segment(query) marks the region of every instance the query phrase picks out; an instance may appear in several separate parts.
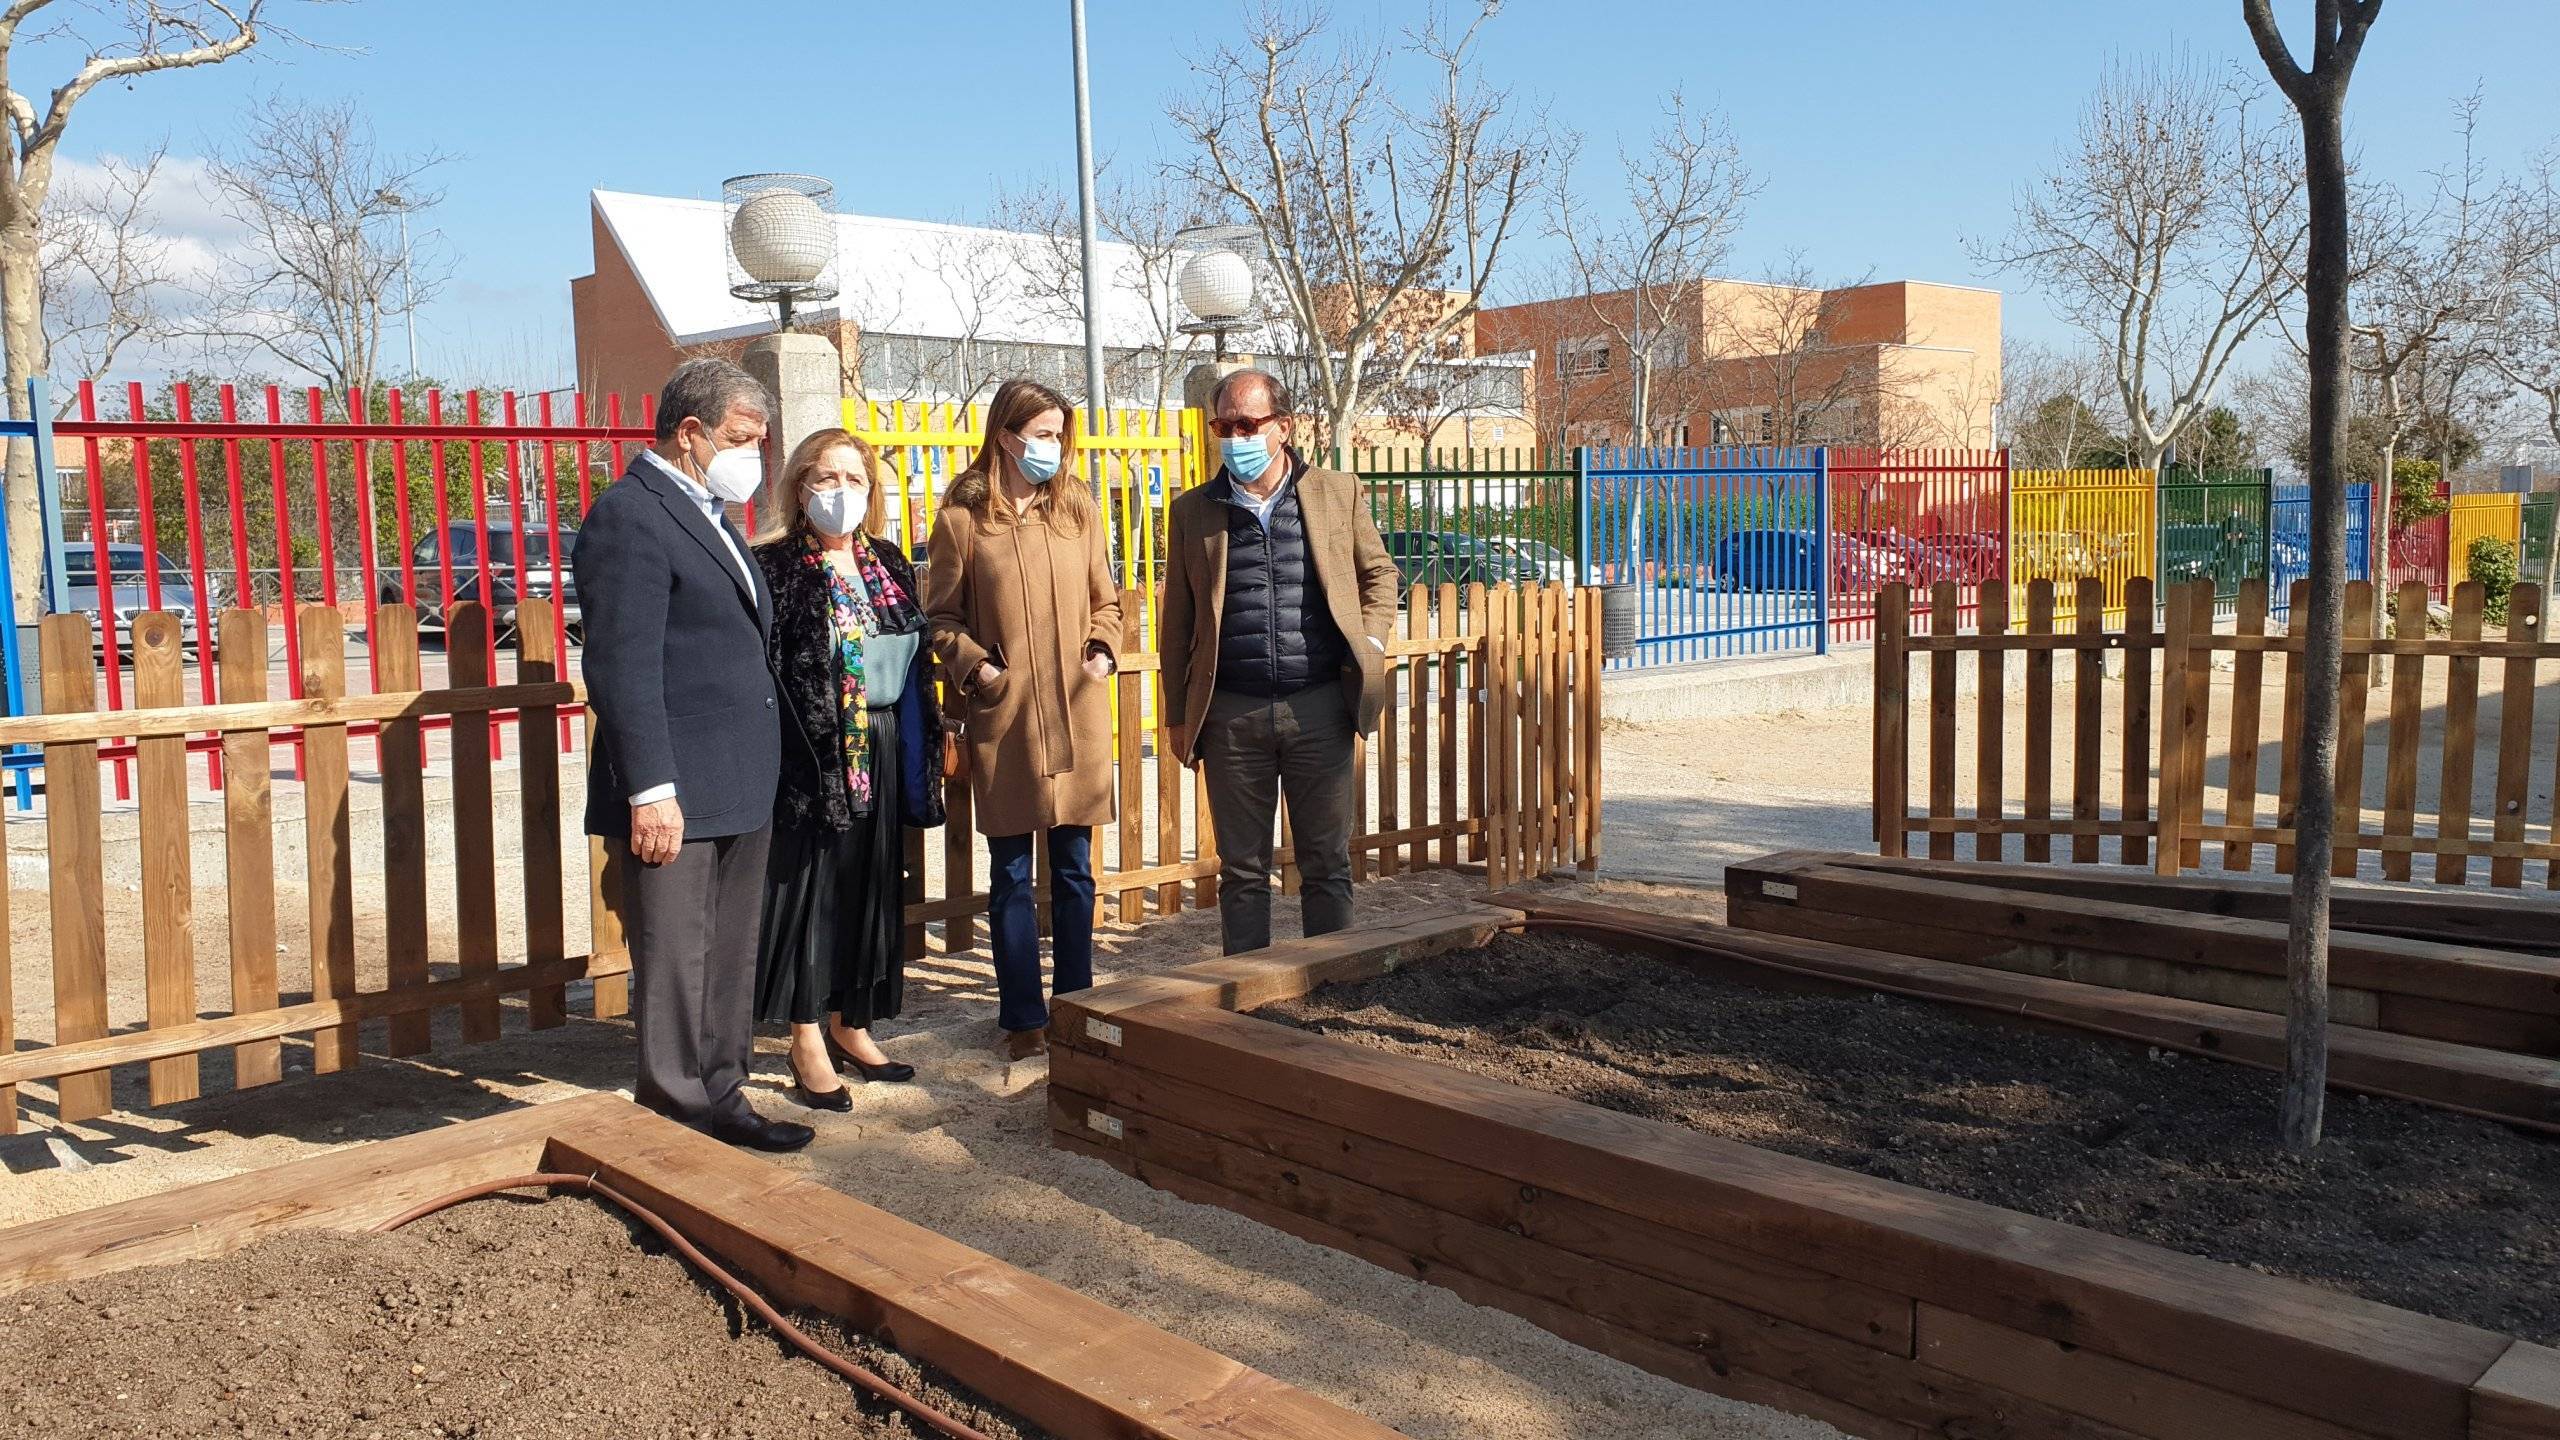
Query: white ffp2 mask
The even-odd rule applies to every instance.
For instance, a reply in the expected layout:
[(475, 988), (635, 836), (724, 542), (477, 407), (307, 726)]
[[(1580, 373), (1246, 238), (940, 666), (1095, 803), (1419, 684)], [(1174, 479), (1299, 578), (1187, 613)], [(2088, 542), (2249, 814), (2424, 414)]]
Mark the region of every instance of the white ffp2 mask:
[(764, 465), (760, 446), (742, 446), (717, 450), (704, 470), (703, 483), (713, 494), (725, 503), (742, 504), (750, 500), (764, 479)]
[(861, 527), (867, 515), (868, 490), (849, 486), (840, 486), (834, 489), (812, 493), (807, 497), (804, 510), (812, 526), (825, 536), (838, 537), (849, 534)]

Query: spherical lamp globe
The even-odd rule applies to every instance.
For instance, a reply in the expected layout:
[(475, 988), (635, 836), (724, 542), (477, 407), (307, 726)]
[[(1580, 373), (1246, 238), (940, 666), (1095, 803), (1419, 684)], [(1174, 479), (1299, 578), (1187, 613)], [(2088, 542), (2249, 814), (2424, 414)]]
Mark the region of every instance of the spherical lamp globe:
[(774, 188), (743, 201), (730, 222), (730, 245), (740, 267), (755, 281), (765, 284), (806, 284), (816, 281), (834, 256), (835, 239), (832, 221), (815, 199), (795, 191)]
[(1242, 319), (1250, 310), (1254, 292), (1252, 267), (1244, 257), (1229, 249), (1201, 251), (1186, 263), (1178, 278), (1179, 295), (1186, 308), (1203, 321)]

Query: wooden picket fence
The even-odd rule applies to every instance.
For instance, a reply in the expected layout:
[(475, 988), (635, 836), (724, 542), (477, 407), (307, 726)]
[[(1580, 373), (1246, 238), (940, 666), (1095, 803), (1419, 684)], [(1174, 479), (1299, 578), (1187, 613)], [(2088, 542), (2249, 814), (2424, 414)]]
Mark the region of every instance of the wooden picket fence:
[[(585, 840), (590, 926), (582, 953), (570, 953), (563, 893), (579, 837), (563, 836), (561, 715), (583, 706), (584, 688), (563, 675), (544, 601), (522, 602), (515, 684), (491, 685), (491, 647), (476, 605), (455, 608), (445, 688), (422, 690), (414, 615), (388, 606), (377, 617), (381, 693), (346, 694), (344, 619), (334, 607), (308, 606), (296, 617), (305, 699), (268, 699), (267, 619), (249, 610), (220, 617), (219, 704), (186, 703), (182, 630), (174, 617), (155, 611), (133, 622), (137, 710), (97, 711), (97, 665), (85, 616), (50, 616), (39, 634), (45, 714), (0, 719), (0, 744), (43, 749), (51, 921), (52, 1038), (18, 1035), (5, 886), (0, 886), (0, 1135), (17, 1129), (20, 1084), (52, 1082), (60, 1121), (90, 1120), (110, 1110), (115, 1067), (147, 1064), (149, 1105), (174, 1104), (204, 1091), (199, 1057), (228, 1048), (232, 1084), (242, 1089), (282, 1079), (284, 1040), (306, 1035), (314, 1073), (350, 1070), (367, 1053), (406, 1058), (430, 1050), (435, 1016), (457, 1010), (464, 1043), (498, 1038), (504, 999), (521, 994), (529, 1029), (566, 1023), (571, 982), (591, 981), (590, 1013), (603, 1020), (626, 1013), (629, 960), (619, 905), (627, 849)], [(1598, 591), (1474, 587), (1412, 595), (1387, 654), (1395, 701), (1355, 761), (1362, 816), (1354, 863), (1363, 878), (1481, 863), (1495, 889), (1566, 866), (1597, 867), (1600, 793)], [(1197, 773), (1151, 762), (1162, 746), (1154, 653), (1129, 652), (1115, 683), (1118, 821), (1096, 841), (1100, 916), (1128, 924), (1215, 901), (1219, 864)], [(953, 786), (943, 835), (909, 831), (908, 953), (968, 951), (986, 905), (965, 784)], [(189, 739), (219, 737), (230, 970), (226, 1004), (199, 993), (190, 828)], [(132, 739), (139, 782), (141, 954), (109, 954), (99, 746)], [(349, 743), (369, 730), (380, 748), (383, 947), (377, 987), (359, 986)], [(279, 953), (272, 757), (277, 746), (299, 753), (310, 943), (297, 956)], [(501, 963), (492, 737), (512, 727), (517, 745), (523, 953)], [(425, 721), (450, 720), (451, 874), (430, 874)], [(431, 965), (430, 882), (451, 887), (456, 964)], [(142, 1024), (110, 1024), (111, 977), (140, 970), (148, 997)], [(943, 893), (925, 895), (926, 844), (943, 845)], [(383, 1021), (378, 1049), (360, 1043), (360, 1026)]]
[[(2138, 576), (2125, 585), (2122, 629), (2104, 628), (2101, 581), (2079, 580), (2070, 629), (2058, 628), (2052, 582), (2032, 582), (2021, 632), (1986, 590), (1977, 634), (1959, 634), (1953, 586), (1934, 587), (1923, 634), (1913, 634), (1908, 588), (1891, 586), (1882, 601), (1874, 689), (1875, 835), (1883, 855), (1902, 856), (1912, 834), (1924, 835), (1930, 859), (1957, 859), (1959, 836), (1971, 836), (1971, 859), (2000, 861), (2014, 835), (2026, 860), (2097, 863), (2111, 838), (2116, 861), (2171, 874), (2203, 866), (2206, 845), (2218, 845), (2220, 869), (2294, 868), (2308, 583), (2293, 585), (2287, 630), (2271, 634), (2265, 581), (2244, 582), (2231, 630), (2216, 628), (2210, 581), (2169, 587), (2156, 624), (2152, 581)], [(2515, 586), (2503, 638), (2486, 638), (2482, 587), (2470, 581), (2455, 588), (2449, 636), (2425, 635), (2426, 586), (2401, 585), (2393, 609), (2419, 633), (2377, 637), (2373, 587), (2353, 581), (2346, 595), (2332, 873), (2356, 876), (2361, 854), (2375, 854), (2382, 879), (2411, 880), (2416, 856), (2431, 856), (2434, 882), (2520, 887), (2538, 862), (2545, 887), (2560, 890), (2560, 744), (2543, 766), (2535, 739), (2538, 688), (2560, 672), (2560, 645), (2543, 636), (2539, 587)], [(1926, 808), (1912, 810), (1912, 655), (1927, 656)], [(1957, 663), (1974, 655), (1971, 808), (1958, 795), (1962, 718)], [(2069, 663), (2067, 813), (2056, 809), (2057, 656)], [(2116, 757), (2104, 756), (2108, 651), (2122, 652)], [(2014, 808), (2005, 793), (2013, 706), (2022, 731), (2024, 795)], [(2499, 665), (2495, 729), (2481, 725), (2483, 662)], [(2373, 724), (2375, 665), (2388, 660), (2387, 720)], [(2440, 720), (2430, 731), (2424, 716), (2431, 669), (2445, 682)], [(2419, 809), (2422, 773), (2435, 774), (2438, 794), (2430, 825)], [(2009, 657), (2024, 664), (2023, 697), (2009, 695)], [(2541, 795), (2553, 795), (2547, 824), (2528, 812)]]

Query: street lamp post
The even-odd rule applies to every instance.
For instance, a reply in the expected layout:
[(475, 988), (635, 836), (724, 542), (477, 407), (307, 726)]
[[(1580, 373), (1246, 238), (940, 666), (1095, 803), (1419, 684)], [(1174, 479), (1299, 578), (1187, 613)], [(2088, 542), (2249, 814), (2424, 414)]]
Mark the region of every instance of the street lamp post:
[(413, 206), (407, 197), (396, 191), (387, 188), (377, 191), (376, 201), (395, 212), (399, 216), (401, 261), (407, 350), (407, 379), (420, 377), (415, 319), (416, 299), (414, 285), (413, 253), (410, 240), (409, 214)]
[(1088, 408), (1098, 420), (1107, 404), (1099, 312), (1100, 285), (1096, 267), (1097, 237), (1095, 183), (1087, 73), (1084, 0), (1070, 0), (1075, 108), (1080, 201), (1080, 233)]

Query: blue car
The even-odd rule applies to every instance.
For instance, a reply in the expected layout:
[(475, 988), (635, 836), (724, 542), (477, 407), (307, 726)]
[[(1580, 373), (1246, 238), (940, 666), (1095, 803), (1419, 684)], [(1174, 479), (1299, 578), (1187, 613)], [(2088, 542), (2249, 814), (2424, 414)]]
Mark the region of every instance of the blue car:
[(1738, 591), (1813, 591), (1821, 576), (1821, 549), (1818, 537), (1810, 531), (1767, 529), (1734, 530), (1718, 541), (1712, 554), (1712, 568), (1718, 587)]

